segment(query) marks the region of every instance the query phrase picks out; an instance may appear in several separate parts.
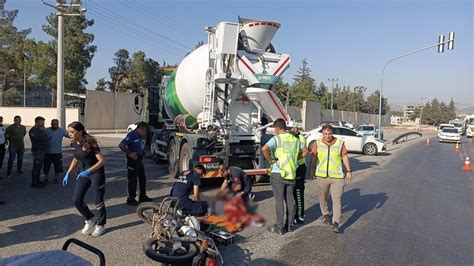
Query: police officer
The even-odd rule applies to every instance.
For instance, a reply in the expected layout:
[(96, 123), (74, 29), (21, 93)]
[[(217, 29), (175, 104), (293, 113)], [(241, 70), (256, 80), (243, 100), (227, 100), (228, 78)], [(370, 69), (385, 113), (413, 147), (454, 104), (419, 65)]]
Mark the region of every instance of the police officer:
[[(128, 171), (127, 175), (128, 181), (128, 197), (126, 203), (129, 205), (136, 206), (140, 203), (153, 200), (146, 195), (146, 177), (143, 162), (145, 140), (147, 132), (147, 123), (143, 122), (139, 122), (135, 130), (129, 132), (119, 145), (119, 148), (126, 154)], [(138, 176), (139, 188), (139, 200), (137, 203), (136, 198), (137, 178)]]
[[(205, 173), (205, 169), (203, 165), (198, 164), (191, 170), (183, 171), (174, 183), (170, 193), (170, 196), (179, 198), (179, 202), (177, 208), (187, 215), (201, 216), (207, 213), (208, 206), (207, 202), (201, 201), (200, 195), (201, 177)], [(192, 200), (190, 197), (192, 191), (193, 195)]]
[(291, 130), (290, 133), (299, 139), (303, 147), (302, 150), (302, 155), (303, 157), (298, 160), (298, 166), (296, 172), (296, 176), (294, 192), (294, 198), (296, 205), (296, 209), (294, 221), (294, 224), (304, 223), (304, 196), (306, 173), (306, 161), (305, 157), (308, 151), (306, 147), (306, 139), (304, 135), (300, 133), (298, 126), (294, 125)]
[(233, 166), (229, 167), (222, 162), (221, 161), (218, 167), (219, 171), (224, 178), (223, 182), (220, 189), (220, 193), (229, 193), (233, 195), (241, 195), (244, 201), (249, 201), (253, 196), (251, 195), (252, 183), (251, 179), (247, 175), (241, 168)]
[(321, 211), (323, 215), (324, 223), (331, 224), (331, 220), (328, 209), (327, 202), (329, 191), (331, 191), (331, 195), (333, 206), (332, 228), (335, 233), (340, 233), (341, 200), (345, 184), (344, 175), (342, 167), (343, 163), (346, 170), (346, 177), (350, 183), (352, 179), (351, 169), (345, 145), (343, 140), (338, 139), (333, 136), (333, 127), (327, 123), (322, 129), (323, 136), (314, 143), (311, 148), (311, 152), (317, 157), (318, 163), (316, 167), (315, 176), (316, 176), (319, 190), (319, 199)]
[[(272, 166), (271, 182), (273, 193), (275, 200), (276, 213), (277, 223), (269, 229), (270, 231), (281, 235), (284, 234), (284, 226), (286, 221), (288, 232), (292, 231), (293, 221), (295, 214), (295, 206), (293, 194), (296, 176), (297, 162), (301, 155), (301, 151), (302, 145), (298, 138), (286, 132), (286, 121), (280, 118), (274, 121), (273, 125), (275, 129), (276, 136), (269, 140), (262, 148), (262, 152), (265, 158)], [(283, 208), (286, 202), (286, 207), (287, 219), (284, 218), (285, 209)]]

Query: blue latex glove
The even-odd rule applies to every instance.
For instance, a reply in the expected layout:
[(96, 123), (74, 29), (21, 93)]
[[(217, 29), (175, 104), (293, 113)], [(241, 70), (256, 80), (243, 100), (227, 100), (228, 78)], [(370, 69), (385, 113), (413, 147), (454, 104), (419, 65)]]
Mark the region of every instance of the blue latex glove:
[(63, 187), (66, 187), (68, 182), (68, 177), (69, 179), (70, 172), (68, 171), (65, 175), (63, 179), (63, 183), (62, 181)]
[(86, 178), (90, 175), (91, 171), (88, 169), (83, 171), (82, 170), (79, 174), (78, 176), (77, 174), (76, 180), (79, 180), (81, 178)]

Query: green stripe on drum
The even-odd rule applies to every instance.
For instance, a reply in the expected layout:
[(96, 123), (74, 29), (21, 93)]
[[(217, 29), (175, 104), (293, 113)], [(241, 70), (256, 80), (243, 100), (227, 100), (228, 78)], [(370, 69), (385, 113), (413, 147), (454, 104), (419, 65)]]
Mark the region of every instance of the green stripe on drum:
[(168, 115), (172, 116), (170, 117), (175, 117), (180, 114), (188, 114), (188, 113), (181, 103), (178, 97), (176, 90), (176, 84), (175, 80), (176, 76), (176, 70), (171, 73), (171, 74), (166, 87), (165, 90), (165, 103), (168, 107), (168, 110), (172, 113)]

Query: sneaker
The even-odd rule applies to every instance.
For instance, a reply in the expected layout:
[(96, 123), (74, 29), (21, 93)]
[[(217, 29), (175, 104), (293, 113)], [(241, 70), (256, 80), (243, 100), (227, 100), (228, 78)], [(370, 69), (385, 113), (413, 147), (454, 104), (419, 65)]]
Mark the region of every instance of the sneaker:
[(323, 222), (328, 225), (331, 225), (332, 224), (331, 217), (328, 215), (324, 215), (323, 218)]
[(129, 198), (127, 198), (126, 204), (129, 205), (133, 206), (137, 206), (139, 205), (139, 201), (138, 203), (135, 199)]
[(95, 229), (92, 234), (93, 237), (98, 237), (102, 235), (105, 231), (105, 227), (102, 225), (97, 225), (96, 224)]
[(95, 220), (94, 219), (90, 219), (90, 220), (85, 221), (85, 225), (81, 232), (82, 234), (86, 235), (90, 235), (96, 224)]
[(340, 233), (340, 228), (338, 223), (336, 222), (334, 222), (332, 226), (332, 228), (333, 232), (338, 233)]
[(152, 202), (153, 200), (154, 199), (147, 197), (149, 196), (144, 196), (139, 198), (139, 203), (148, 202)]
[(294, 219), (293, 224), (303, 224), (304, 222), (304, 218), (300, 217), (298, 217)]
[(250, 225), (250, 226), (257, 227), (263, 227), (264, 225), (264, 223), (262, 222), (258, 222), (254, 220), (253, 219)]
[(285, 234), (284, 233), (282, 229), (281, 229), (276, 225), (274, 225), (268, 229), (270, 232), (275, 233), (281, 235)]

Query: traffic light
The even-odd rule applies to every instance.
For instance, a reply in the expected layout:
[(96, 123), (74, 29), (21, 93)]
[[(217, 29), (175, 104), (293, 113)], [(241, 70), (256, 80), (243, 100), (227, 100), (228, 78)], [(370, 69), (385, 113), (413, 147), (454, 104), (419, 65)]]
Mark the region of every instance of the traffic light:
[(444, 51), (444, 47), (445, 37), (444, 35), (440, 35), (439, 37), (438, 48), (438, 53), (443, 53)]

